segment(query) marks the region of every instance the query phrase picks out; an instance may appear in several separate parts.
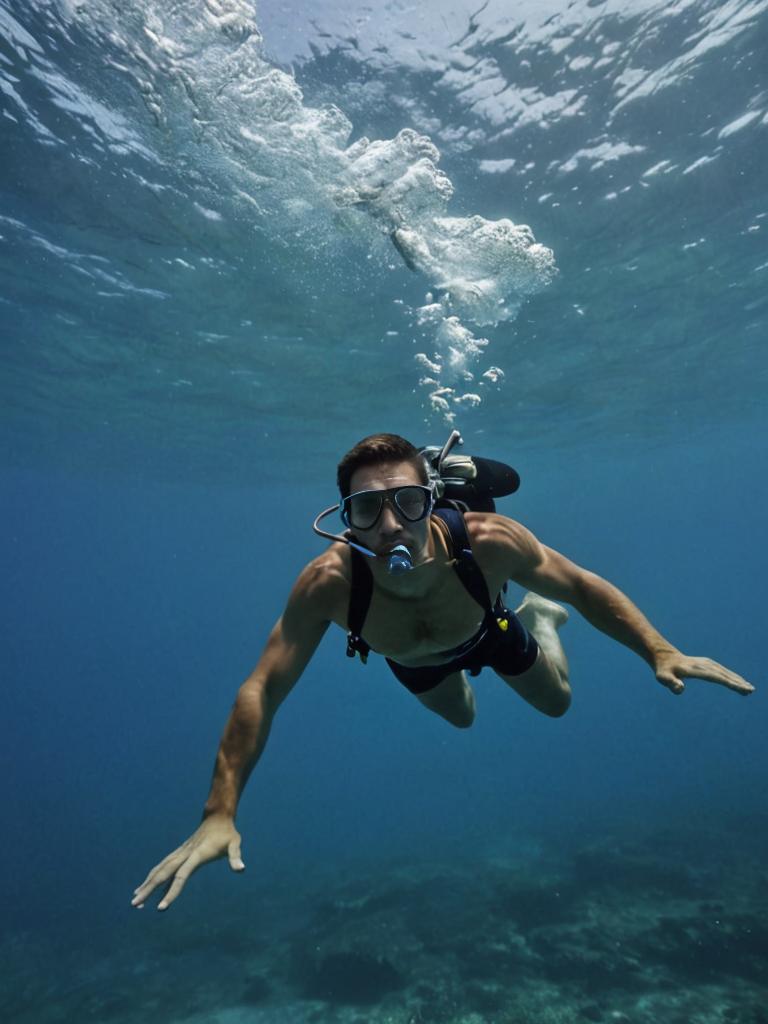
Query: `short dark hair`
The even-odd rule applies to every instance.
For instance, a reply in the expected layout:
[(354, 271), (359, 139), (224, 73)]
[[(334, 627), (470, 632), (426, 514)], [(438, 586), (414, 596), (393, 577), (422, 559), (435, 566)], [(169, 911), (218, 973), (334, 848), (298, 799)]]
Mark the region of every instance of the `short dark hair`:
[(337, 482), (342, 499), (350, 494), (351, 477), (358, 468), (385, 463), (408, 461), (417, 469), (422, 484), (427, 485), (429, 480), (426, 465), (417, 448), (407, 440), (396, 434), (382, 433), (365, 437), (344, 455), (337, 467)]

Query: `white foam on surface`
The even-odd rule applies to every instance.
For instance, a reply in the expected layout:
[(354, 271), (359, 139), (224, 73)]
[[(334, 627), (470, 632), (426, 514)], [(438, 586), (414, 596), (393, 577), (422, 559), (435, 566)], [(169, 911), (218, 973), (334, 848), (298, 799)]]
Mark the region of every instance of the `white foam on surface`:
[(565, 173), (570, 173), (576, 170), (582, 161), (591, 163), (590, 169), (595, 171), (609, 162), (617, 161), (626, 156), (645, 152), (645, 145), (633, 145), (624, 141), (612, 142), (607, 140), (590, 147), (585, 147), (578, 151), (567, 161), (561, 165), (560, 170)]
[(478, 168), (482, 173), (497, 174), (503, 173), (515, 166), (516, 161), (513, 157), (509, 159), (487, 160), (479, 160)]
[[(507, 219), (489, 220), (479, 216), (452, 216), (448, 208), (455, 187), (439, 165), (440, 151), (429, 137), (408, 127), (389, 139), (351, 141), (353, 125), (336, 105), (308, 106), (294, 77), (265, 60), (253, 6), (243, 0), (210, 0), (171, 7), (154, 0), (135, 0), (119, 10), (108, 0), (94, 0), (85, 8), (62, 2), (61, 9), (71, 20), (87, 20), (128, 52), (124, 73), (134, 76), (148, 109), (163, 129), (189, 139), (188, 155), (198, 171), (209, 164), (234, 179), (225, 183), (230, 195), (241, 195), (245, 206), (266, 216), (276, 213), (283, 232), (295, 225), (316, 245), (334, 223), (379, 246), (375, 235), (388, 237), (401, 260), (433, 290), (435, 299), (411, 314), (433, 352), (425, 357), (437, 386), (429, 393), (429, 406), (451, 416), (451, 408), (478, 404), (479, 394), (460, 390), (490, 340), (475, 336), (469, 325), (486, 328), (514, 319), (525, 299), (549, 284), (555, 272), (553, 253), (535, 240), (530, 228)], [(100, 110), (99, 128), (128, 137), (126, 129)], [(488, 161), (483, 169), (495, 174), (513, 167), (514, 159)], [(224, 216), (206, 205), (195, 203), (205, 218), (217, 220)], [(496, 69), (488, 66), (484, 74), (494, 83)], [(426, 368), (416, 360), (417, 373)], [(486, 103), (493, 99), (479, 90)]]
[(747, 112), (722, 128), (718, 133), (718, 138), (723, 139), (743, 129), (761, 117), (762, 110), (754, 110)]

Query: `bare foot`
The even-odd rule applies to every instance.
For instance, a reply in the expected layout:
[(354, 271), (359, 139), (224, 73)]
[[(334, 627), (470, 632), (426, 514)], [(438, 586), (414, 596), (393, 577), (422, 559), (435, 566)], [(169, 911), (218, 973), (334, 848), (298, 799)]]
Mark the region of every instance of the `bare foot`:
[(516, 614), (530, 632), (537, 636), (537, 625), (540, 633), (542, 626), (558, 629), (562, 627), (569, 617), (568, 611), (560, 605), (533, 592), (527, 592)]

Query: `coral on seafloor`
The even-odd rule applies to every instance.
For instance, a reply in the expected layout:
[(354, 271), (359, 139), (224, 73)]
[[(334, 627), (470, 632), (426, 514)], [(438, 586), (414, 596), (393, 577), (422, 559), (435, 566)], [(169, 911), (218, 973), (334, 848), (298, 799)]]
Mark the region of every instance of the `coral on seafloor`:
[(738, 871), (727, 869), (728, 852), (709, 843), (708, 855), (689, 856), (685, 837), (658, 834), (641, 841), (603, 840), (568, 852), (544, 840), (510, 840), (507, 849), (445, 864), (391, 863), (352, 876), (306, 877), (270, 900), (257, 890), (232, 905), (218, 904), (216, 917), (194, 930), (182, 912), (162, 917), (163, 928), (143, 932), (140, 949), (92, 935), (89, 949), (29, 935), (6, 936), (0, 949), (0, 994), (6, 1018), (18, 1024), (68, 1024), (73, 1020), (115, 1024), (317, 1024), (660, 1024), (768, 1024), (768, 910), (760, 858), (741, 859)]

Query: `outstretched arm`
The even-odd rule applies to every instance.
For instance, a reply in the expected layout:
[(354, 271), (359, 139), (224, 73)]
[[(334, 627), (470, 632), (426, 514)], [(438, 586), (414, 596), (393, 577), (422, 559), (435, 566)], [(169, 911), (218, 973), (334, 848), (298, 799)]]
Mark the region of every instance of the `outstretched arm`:
[(640, 655), (651, 667), (660, 683), (677, 695), (685, 690), (684, 678), (697, 678), (717, 683), (743, 695), (753, 692), (754, 687), (740, 676), (711, 659), (684, 655), (658, 632), (634, 603), (615, 586), (597, 575), (578, 566), (556, 551), (541, 544), (533, 534), (519, 524), (500, 516), (494, 518), (493, 530), (497, 556), (504, 559), (511, 578), (521, 585), (545, 597), (570, 603), (595, 627)]
[(239, 799), (253, 768), (263, 752), (276, 711), (300, 677), (329, 625), (325, 614), (328, 604), (322, 597), (317, 568), (313, 563), (299, 577), (283, 614), (273, 629), (257, 666), (241, 687), (226, 725), (216, 758), (211, 788), (204, 810), (202, 823), (189, 839), (152, 869), (142, 884), (135, 890), (132, 905), (140, 908), (155, 889), (167, 885), (167, 890), (157, 906), (164, 911), (178, 897), (190, 875), (203, 864), (226, 855), (233, 870), (242, 871), (245, 866), (241, 858), (240, 839), (234, 821)]

